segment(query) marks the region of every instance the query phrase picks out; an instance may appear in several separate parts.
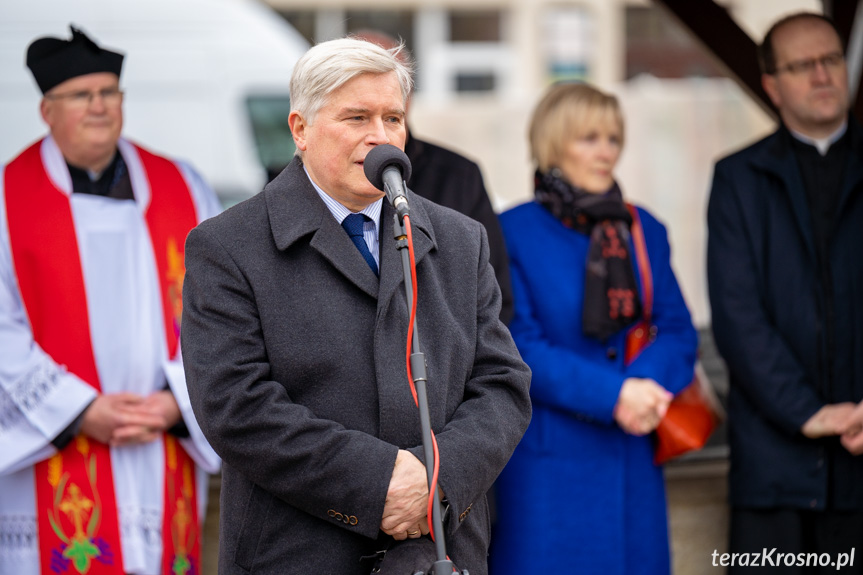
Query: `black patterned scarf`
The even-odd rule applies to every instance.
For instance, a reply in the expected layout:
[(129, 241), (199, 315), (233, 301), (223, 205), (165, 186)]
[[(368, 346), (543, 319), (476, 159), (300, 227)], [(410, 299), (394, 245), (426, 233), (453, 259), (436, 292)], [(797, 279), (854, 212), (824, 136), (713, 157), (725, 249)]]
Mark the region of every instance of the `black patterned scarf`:
[(630, 229), (632, 218), (623, 200), (619, 186), (615, 183), (607, 192), (600, 194), (589, 192), (571, 185), (562, 179), (558, 170), (554, 169), (547, 173), (535, 172), (535, 200), (547, 209), (567, 227), (590, 236), (590, 241), (586, 266), (583, 307), (582, 328), (585, 335), (604, 341), (621, 329), (640, 318), (641, 306), (634, 271), (629, 252)]

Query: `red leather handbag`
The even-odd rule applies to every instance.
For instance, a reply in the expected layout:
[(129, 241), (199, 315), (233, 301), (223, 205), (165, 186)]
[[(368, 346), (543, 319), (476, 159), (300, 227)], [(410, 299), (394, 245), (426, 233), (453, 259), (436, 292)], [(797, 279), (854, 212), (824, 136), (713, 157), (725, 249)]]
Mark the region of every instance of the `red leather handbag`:
[[(721, 405), (699, 362), (696, 362), (692, 382), (674, 397), (666, 413), (654, 433), (656, 441), (654, 456), (654, 463), (662, 464), (685, 453), (702, 448), (724, 417)], [(637, 210), (633, 205), (627, 205), (633, 218), (631, 233), (635, 250), (637, 268), (641, 277), (643, 318), (630, 329), (625, 340), (624, 361), (627, 366), (656, 338), (656, 327), (651, 323), (653, 292), (652, 276), (643, 232)]]

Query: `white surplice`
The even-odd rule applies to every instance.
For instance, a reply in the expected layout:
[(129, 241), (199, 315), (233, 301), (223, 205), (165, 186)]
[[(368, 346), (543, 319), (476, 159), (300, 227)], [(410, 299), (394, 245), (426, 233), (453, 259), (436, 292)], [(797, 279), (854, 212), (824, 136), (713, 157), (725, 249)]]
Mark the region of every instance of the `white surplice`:
[[(146, 396), (163, 388), (166, 379), (179, 405), (191, 437), (180, 441), (196, 463), (200, 521), (205, 515), (208, 474), (219, 470), (220, 460), (204, 438), (191, 409), (181, 360), (168, 360), (157, 270), (144, 214), (150, 198), (149, 185), (136, 149), (122, 138), (118, 146), (128, 168), (135, 200), (117, 200), (89, 194), (72, 194), (71, 176), (57, 145), (49, 135), (41, 144), (41, 158), (48, 174), (58, 188), (69, 196), (85, 284), (93, 351), (103, 393), (132, 392)], [(51, 441), (73, 421), (96, 396), (92, 388), (59, 366), (34, 343), (18, 288), (11, 259), (3, 180), (0, 174), (0, 575), (40, 575), (35, 507), (33, 464), (56, 453)], [(110, 449), (119, 514), (124, 572), (142, 575), (159, 575), (161, 569), (164, 468), (163, 443), (159, 440), (145, 445)], [(215, 215), (220, 209), (214, 193), (190, 166), (176, 162), (191, 192), (199, 221)]]

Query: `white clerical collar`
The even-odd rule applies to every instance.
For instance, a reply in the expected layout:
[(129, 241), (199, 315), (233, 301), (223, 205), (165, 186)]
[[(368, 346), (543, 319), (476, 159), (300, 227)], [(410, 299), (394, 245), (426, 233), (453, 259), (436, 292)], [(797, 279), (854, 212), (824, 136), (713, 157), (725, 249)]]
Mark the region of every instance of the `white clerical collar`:
[(832, 144), (839, 140), (845, 133), (847, 129), (847, 118), (838, 129), (831, 134), (824, 138), (812, 138), (799, 132), (793, 130), (789, 128), (789, 131), (795, 139), (804, 143), (814, 146), (818, 151), (821, 156), (825, 156)]
[[(303, 166), (304, 171), (309, 179), (314, 188), (336, 220), (340, 223), (349, 215), (353, 212), (333, 198), (318, 186), (310, 176), (305, 166)], [(376, 235), (379, 230), (380, 217), (384, 198), (380, 198), (359, 212), (367, 216), (374, 222)]]

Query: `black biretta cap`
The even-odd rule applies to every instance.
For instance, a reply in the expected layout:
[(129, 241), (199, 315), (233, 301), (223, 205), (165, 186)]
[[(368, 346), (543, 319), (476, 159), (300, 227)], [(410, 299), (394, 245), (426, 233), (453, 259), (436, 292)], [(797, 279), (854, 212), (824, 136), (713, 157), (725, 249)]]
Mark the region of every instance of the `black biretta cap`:
[(59, 84), (71, 78), (93, 73), (108, 72), (120, 76), (124, 55), (103, 49), (78, 29), (71, 25), (72, 38), (67, 40), (51, 37), (45, 37), (34, 40), (27, 49), (26, 63), (43, 94)]

